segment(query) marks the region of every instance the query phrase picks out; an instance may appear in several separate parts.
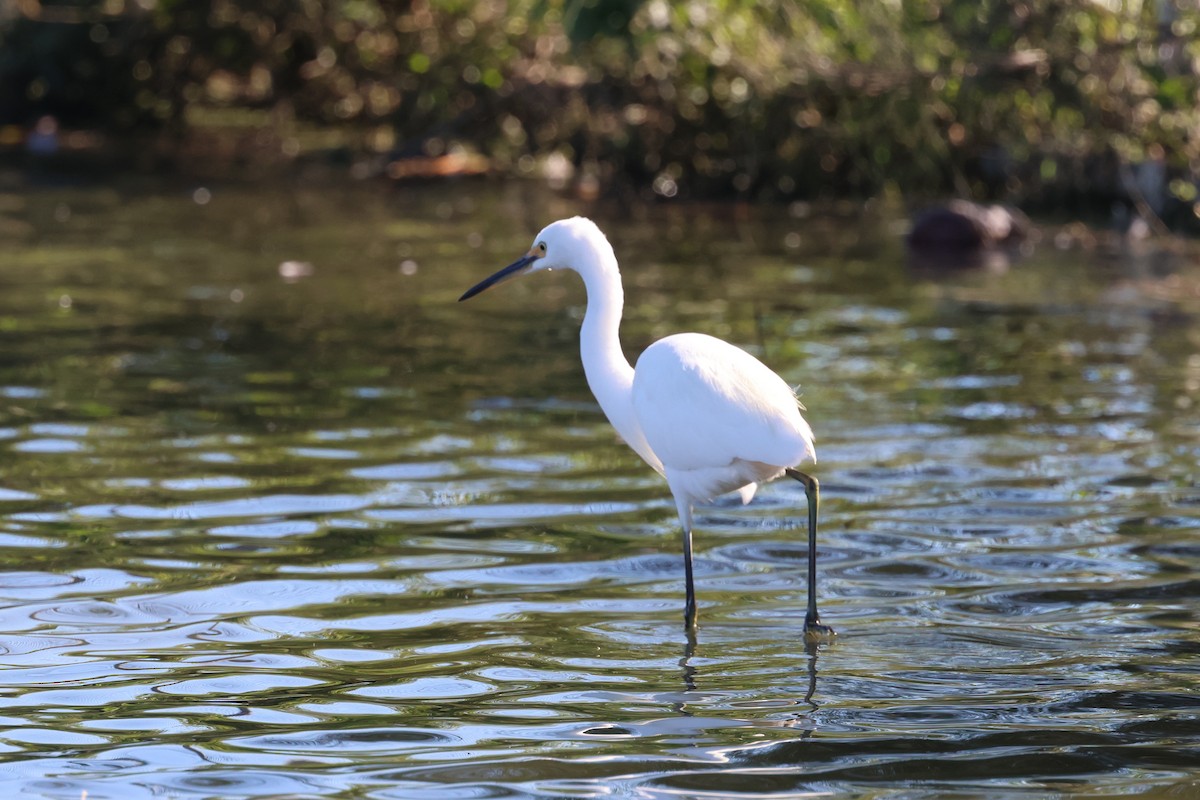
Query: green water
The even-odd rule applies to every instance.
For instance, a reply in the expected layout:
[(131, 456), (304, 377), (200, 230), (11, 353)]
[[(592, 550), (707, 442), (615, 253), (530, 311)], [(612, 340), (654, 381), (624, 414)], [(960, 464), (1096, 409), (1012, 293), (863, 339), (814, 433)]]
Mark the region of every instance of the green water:
[[(1058, 249), (1050, 238), (1013, 268), (937, 274), (909, 269), (889, 215), (720, 207), (588, 208), (525, 186), (206, 185), (13, 186), (0, 196), (0, 794), (13, 797), (161, 798), (795, 797), (944, 798), (1187, 796), (1200, 790), (1198, 458), (1200, 454), (1200, 269), (1193, 254), (1141, 248)], [(681, 624), (683, 593), (677, 520), (665, 484), (617, 440), (587, 391), (576, 352), (584, 291), (572, 274), (538, 274), (458, 305), (463, 290), (520, 254), (546, 221), (584, 211), (601, 222), (625, 267), (627, 353), (678, 329), (711, 332), (753, 350), (799, 389), (816, 432), (823, 497), (820, 555), (822, 614), (841, 634), (814, 652), (801, 639), (805, 592), (804, 491), (791, 481), (768, 485), (748, 507), (725, 504), (699, 510), (696, 537), (701, 628), (690, 643)]]

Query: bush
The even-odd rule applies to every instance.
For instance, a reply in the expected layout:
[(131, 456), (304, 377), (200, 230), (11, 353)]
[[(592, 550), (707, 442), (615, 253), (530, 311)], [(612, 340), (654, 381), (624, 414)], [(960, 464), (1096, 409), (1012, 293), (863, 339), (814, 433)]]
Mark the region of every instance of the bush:
[(606, 181), (628, 180), (666, 195), (810, 196), (821, 193), (872, 195), (894, 182), (910, 193), (991, 196), (1037, 192), (1065, 199), (1118, 193), (1122, 166), (1151, 159), (1168, 163), (1179, 200), (1194, 201), (1193, 177), (1200, 169), (1197, 11), (1193, 4), (1124, 5), (1083, 0), (856, 2), (845, 0), (512, 0), (416, 0), (412, 2), (283, 0), (82, 0), (73, 4), (17, 4), (41, 11), (0, 20), (0, 121), (24, 121), (49, 112), (68, 124), (117, 130), (182, 129), (197, 109), (228, 107), (271, 110), (276, 124), (294, 119), (361, 132), (377, 147), (398, 154), (435, 154), (460, 144), (484, 152), (503, 170), (554, 153)]

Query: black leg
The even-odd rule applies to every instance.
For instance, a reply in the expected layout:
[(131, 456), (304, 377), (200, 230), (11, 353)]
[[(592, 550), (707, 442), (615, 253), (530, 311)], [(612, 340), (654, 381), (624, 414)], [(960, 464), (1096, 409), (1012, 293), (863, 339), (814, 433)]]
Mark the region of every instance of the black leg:
[(815, 478), (797, 470), (788, 468), (786, 474), (804, 485), (808, 509), (808, 604), (804, 627), (806, 637), (817, 638), (830, 636), (835, 633), (832, 627), (822, 624), (819, 619), (817, 603), (816, 535), (819, 504), (819, 482)]
[(686, 628), (690, 631), (695, 628), (697, 617), (697, 607), (695, 593), (693, 572), (692, 533), (689, 527), (684, 527), (683, 532), (683, 542), (685, 577), (685, 590), (686, 594), (684, 616)]

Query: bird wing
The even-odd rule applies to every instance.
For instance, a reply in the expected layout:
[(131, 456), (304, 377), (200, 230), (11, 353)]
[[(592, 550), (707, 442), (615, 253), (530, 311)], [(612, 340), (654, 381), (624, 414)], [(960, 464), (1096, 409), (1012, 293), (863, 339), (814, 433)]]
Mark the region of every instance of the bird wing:
[(811, 429), (800, 413), (795, 393), (782, 379), (752, 355), (721, 340), (706, 335), (693, 333), (669, 336), (648, 347), (637, 361), (633, 384), (633, 410), (651, 448), (667, 468), (678, 470), (699, 470), (727, 466), (736, 460), (753, 461), (787, 468), (815, 455)]

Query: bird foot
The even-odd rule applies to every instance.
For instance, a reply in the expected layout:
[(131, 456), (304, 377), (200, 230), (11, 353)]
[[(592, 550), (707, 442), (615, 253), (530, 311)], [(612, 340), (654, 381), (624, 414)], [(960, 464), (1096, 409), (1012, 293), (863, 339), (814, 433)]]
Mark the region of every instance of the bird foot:
[(683, 616), (686, 630), (694, 631), (697, 627), (697, 610), (695, 605), (689, 605), (685, 607)]
[(827, 640), (836, 636), (836, 631), (830, 626), (821, 623), (817, 617), (809, 617), (805, 619), (804, 632), (806, 639), (813, 641)]

